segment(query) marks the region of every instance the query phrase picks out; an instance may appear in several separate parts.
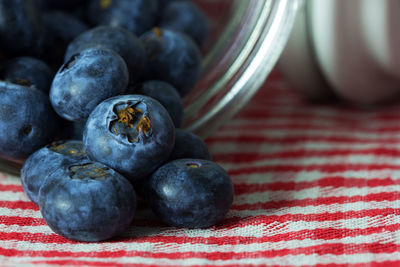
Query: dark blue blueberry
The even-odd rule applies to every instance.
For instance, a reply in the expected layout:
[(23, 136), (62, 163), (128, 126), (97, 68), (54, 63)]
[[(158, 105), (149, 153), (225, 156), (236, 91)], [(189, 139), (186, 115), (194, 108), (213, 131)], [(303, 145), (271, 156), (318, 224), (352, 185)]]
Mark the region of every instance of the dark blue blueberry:
[(99, 104), (90, 115), (86, 124), (83, 136), (83, 141), (85, 149), (89, 157), (93, 160), (101, 162), (119, 172), (132, 181), (146, 178), (154, 170), (167, 160), (174, 145), (174, 140), (175, 136), (173, 123), (168, 113), (162, 105), (154, 99), (140, 95), (124, 95), (108, 99)]
[(212, 226), (219, 222), (226, 214), (232, 205), (234, 193), (233, 185), (229, 176), (221, 166), (209, 161), (194, 159), (181, 159), (165, 164), (154, 172), (147, 184), (147, 192), (145, 198), (156, 215), (165, 223), (172, 226), (194, 228), (204, 228)]
[(81, 241), (91, 242), (105, 240), (120, 234), (125, 231), (132, 221), (135, 213), (136, 205), (136, 196), (133, 188), (129, 181), (113, 170), (100, 163), (90, 162), (86, 162), (62, 166), (50, 174), (43, 184), (39, 192), (39, 207), (44, 219), (53, 231), (66, 238)]
[(11, 159), (18, 160), (24, 159), (34, 152), (52, 141), (56, 133), (58, 126), (58, 118), (52, 109), (47, 96), (42, 92), (33, 88), (0, 81), (0, 154), (4, 157)]
[(36, 204), (38, 203), (38, 198), (39, 190), (44, 181), (50, 173), (63, 166), (82, 161), (88, 160), (81, 141), (70, 140), (68, 141), (61, 141), (55, 142), (40, 149), (28, 157), (21, 170), (21, 181), (25, 192), (32, 201)]
[(36, 0), (39, 5), (42, 9), (73, 9), (86, 4), (87, 0)]
[(88, 16), (88, 8), (87, 4), (78, 7), (71, 11), (70, 10), (70, 14), (71, 14), (78, 19), (83, 22), (87, 25), (90, 25), (90, 22)]
[(173, 121), (176, 128), (179, 128), (182, 124), (184, 116), (184, 106), (181, 98), (179, 94), (175, 88), (169, 84), (165, 82), (161, 81), (147, 81), (134, 87), (132, 90), (128, 89), (127, 93), (140, 94), (148, 96), (153, 98), (160, 102), (166, 109), (171, 117)]
[(128, 68), (130, 80), (133, 81), (138, 80), (146, 63), (146, 57), (144, 47), (137, 37), (125, 29), (119, 27), (99, 26), (83, 33), (71, 42), (68, 47), (64, 59), (66, 62), (74, 55), (79, 53), (82, 51), (93, 47), (110, 49), (119, 54), (125, 61)]
[(170, 156), (168, 161), (172, 161), (178, 159), (189, 158), (194, 159), (213, 160), (206, 145), (202, 139), (196, 135), (185, 130), (180, 129), (176, 129), (175, 136), (175, 145), (173, 150)]
[(200, 46), (204, 43), (209, 31), (209, 24), (207, 18), (203, 12), (195, 5), (189, 1), (176, 1), (166, 6), (161, 15), (160, 27), (174, 30), (183, 32), (189, 36)]
[(60, 68), (55, 77), (51, 86), (50, 95), (50, 100), (56, 112), (62, 117), (68, 120), (75, 121), (81, 121), (86, 119), (94, 108), (102, 101), (108, 98), (119, 94), (125, 91), (129, 80), (128, 71), (125, 63), (119, 55), (110, 50), (92, 48), (75, 55)]
[(45, 32), (41, 16), (40, 10), (33, 0), (0, 0), (0, 50), (6, 54), (39, 54), (43, 47), (45, 38)]
[(162, 80), (168, 82), (176, 88), (182, 97), (188, 94), (194, 86), (199, 76), (201, 68), (201, 55), (197, 46), (191, 39), (182, 33), (169, 30), (163, 30), (159, 28), (155, 28), (152, 32), (148, 32), (141, 36), (141, 39), (145, 47), (148, 60), (148, 65), (146, 75), (148, 80)]
[(158, 0), (91, 0), (89, 10), (90, 21), (95, 25), (105, 25), (122, 27), (137, 35), (140, 35), (149, 30), (156, 24), (158, 9)]
[(2, 67), (2, 76), (3, 80), (16, 84), (27, 86), (31, 86), (37, 89), (42, 91), (47, 94), (49, 91), (52, 80), (54, 75), (52, 69), (44, 62), (38, 59), (30, 57), (18, 57), (4, 63)]
[(43, 19), (47, 29), (47, 31), (51, 34), (53, 38), (58, 39), (63, 42), (68, 43), (74, 39), (79, 35), (89, 29), (87, 25), (86, 25), (75, 17), (70, 14), (66, 12), (58, 11), (50, 11), (45, 13), (44, 14)]
[(43, 19), (46, 29), (47, 35), (46, 45), (47, 49), (45, 53), (42, 54), (43, 58), (57, 66), (57, 69), (63, 62), (63, 58), (67, 47), (69, 43), (73, 40), (80, 34), (88, 30), (88, 26), (70, 14), (66, 12), (60, 11), (50, 11), (43, 14)]

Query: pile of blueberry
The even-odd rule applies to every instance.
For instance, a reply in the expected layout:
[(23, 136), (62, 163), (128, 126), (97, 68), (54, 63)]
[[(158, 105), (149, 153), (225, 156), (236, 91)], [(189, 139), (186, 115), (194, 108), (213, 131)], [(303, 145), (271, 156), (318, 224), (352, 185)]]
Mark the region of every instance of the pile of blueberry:
[(24, 163), (21, 172), (23, 188), (31, 200), (38, 205), (47, 224), (57, 233), (67, 238), (82, 241), (98, 241), (108, 239), (121, 233), (133, 222), (136, 206), (136, 193), (142, 197), (163, 222), (171, 226), (195, 228), (212, 227), (226, 215), (233, 201), (233, 187), (229, 176), (221, 167), (211, 161), (211, 156), (205, 144), (199, 137), (180, 128), (184, 115), (182, 98), (189, 93), (197, 81), (201, 66), (201, 54), (199, 48), (207, 36), (208, 22), (201, 10), (188, 0), (0, 0), (0, 156), (8, 160)]

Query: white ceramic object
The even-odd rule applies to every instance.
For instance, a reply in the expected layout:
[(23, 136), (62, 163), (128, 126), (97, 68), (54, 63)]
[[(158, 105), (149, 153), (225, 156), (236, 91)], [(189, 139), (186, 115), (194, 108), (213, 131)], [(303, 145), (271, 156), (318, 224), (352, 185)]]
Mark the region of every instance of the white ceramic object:
[[(342, 98), (356, 103), (367, 104), (375, 103), (389, 99), (400, 93), (400, 0), (307, 0), (298, 15), (296, 26), (279, 64), (280, 68), (289, 81), (293, 83), (295, 88), (312, 97), (326, 95), (331, 89)], [(300, 73), (295, 71), (300, 69)]]

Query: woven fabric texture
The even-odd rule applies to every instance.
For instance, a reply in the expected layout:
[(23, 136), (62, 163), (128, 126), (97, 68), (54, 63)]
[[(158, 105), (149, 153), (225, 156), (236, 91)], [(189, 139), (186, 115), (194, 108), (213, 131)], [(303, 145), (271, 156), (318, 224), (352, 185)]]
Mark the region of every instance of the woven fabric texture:
[(277, 76), (267, 82), (248, 105), (233, 119), (206, 141), (214, 159), (230, 173), (235, 186), (235, 199), (231, 210), (224, 221), (212, 228), (201, 230), (179, 229), (163, 225), (143, 203), (139, 205), (135, 221), (124, 235), (111, 241), (96, 243), (82, 243), (70, 241), (53, 233), (44, 221), (37, 206), (30, 202), (23, 192), (19, 178), (4, 173), (0, 175), (0, 266), (66, 265), (101, 266), (311, 266), (400, 266), (400, 104), (382, 108), (377, 111), (356, 109), (338, 104), (311, 104), (295, 93)]

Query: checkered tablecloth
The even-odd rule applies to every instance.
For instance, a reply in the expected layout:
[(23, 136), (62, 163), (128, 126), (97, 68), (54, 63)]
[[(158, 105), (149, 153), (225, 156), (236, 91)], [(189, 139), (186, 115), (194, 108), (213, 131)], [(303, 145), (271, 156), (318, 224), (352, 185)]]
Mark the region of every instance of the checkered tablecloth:
[(213, 228), (202, 230), (180, 229), (166, 226), (159, 222), (145, 204), (139, 205), (135, 221), (124, 235), (111, 241), (96, 243), (82, 243), (69, 241), (53, 233), (45, 224), (37, 206), (31, 203), (23, 193), (19, 178), (2, 173), (0, 177), (0, 266), (63, 265), (108, 266), (266, 266), (400, 266), (400, 104), (383, 107), (377, 111), (356, 109), (336, 103), (326, 104), (311, 104), (290, 90), (280, 78), (275, 77), (268, 82), (242, 111), (207, 141), (215, 161), (221, 164), (230, 174), (234, 182), (236, 194), (233, 206), (226, 219)]

